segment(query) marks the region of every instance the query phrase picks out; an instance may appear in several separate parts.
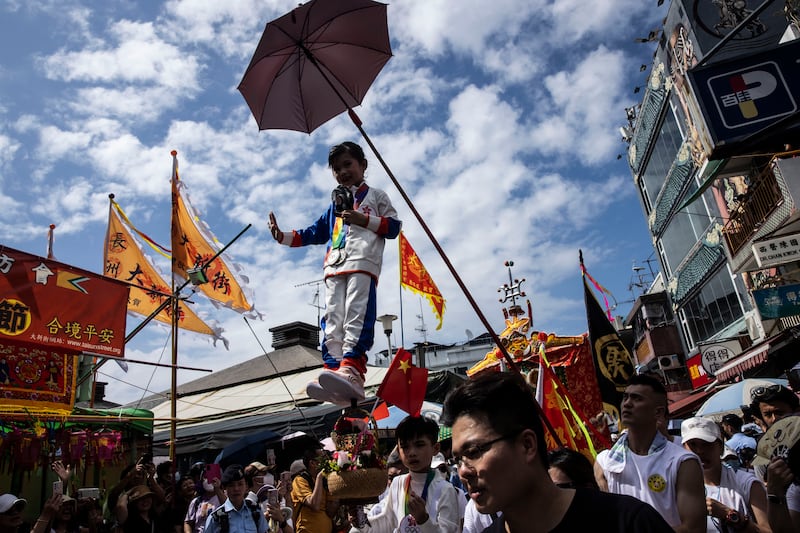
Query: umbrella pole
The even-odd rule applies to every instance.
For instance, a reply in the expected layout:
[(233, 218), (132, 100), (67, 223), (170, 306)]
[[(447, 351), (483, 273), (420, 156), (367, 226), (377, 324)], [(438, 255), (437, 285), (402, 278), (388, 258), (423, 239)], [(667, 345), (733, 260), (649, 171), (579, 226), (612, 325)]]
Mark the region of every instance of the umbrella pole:
[(451, 273), (483, 325), (502, 354), (509, 368), (519, 372), (518, 367), (508, 353), (505, 347), (482, 312), (443, 249), (402, 187), (363, 128), (361, 120), (353, 110), (348, 106), (348, 114), (355, 125), (383, 167), (392, 182), (411, 210)]

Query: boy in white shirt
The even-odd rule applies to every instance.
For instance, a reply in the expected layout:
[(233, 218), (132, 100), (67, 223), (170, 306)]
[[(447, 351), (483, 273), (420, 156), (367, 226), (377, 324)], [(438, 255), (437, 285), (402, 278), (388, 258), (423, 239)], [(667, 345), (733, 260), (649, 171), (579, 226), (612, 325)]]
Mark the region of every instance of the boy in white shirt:
[(439, 431), (438, 424), (433, 420), (423, 417), (414, 417), (408, 416), (396, 427), (397, 442), (403, 464), (409, 469), (409, 473), (396, 477), (391, 483), (381, 511), (378, 515), (369, 517), (368, 524), (359, 531), (373, 533), (392, 533), (413, 530), (423, 533), (441, 532), (446, 533), (458, 533), (460, 529), (460, 519), (456, 493), (451, 484), (436, 474), (436, 470), (431, 468), (431, 458), (439, 452), (438, 435)]

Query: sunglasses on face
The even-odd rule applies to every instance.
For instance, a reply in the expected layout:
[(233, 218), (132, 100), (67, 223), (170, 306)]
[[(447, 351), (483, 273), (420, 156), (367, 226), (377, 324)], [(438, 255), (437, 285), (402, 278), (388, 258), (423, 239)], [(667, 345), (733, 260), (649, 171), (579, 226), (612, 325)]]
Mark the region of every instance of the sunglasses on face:
[(784, 389), (783, 385), (777, 384), (766, 386), (760, 386), (756, 387), (751, 390), (751, 400), (758, 400), (778, 393)]

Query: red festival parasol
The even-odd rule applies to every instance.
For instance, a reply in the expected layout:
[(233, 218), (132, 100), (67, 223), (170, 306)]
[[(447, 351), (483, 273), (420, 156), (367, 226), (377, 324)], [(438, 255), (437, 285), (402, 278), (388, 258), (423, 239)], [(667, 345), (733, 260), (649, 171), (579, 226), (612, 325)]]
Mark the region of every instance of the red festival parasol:
[(268, 23), (250, 63), (238, 88), (244, 97), (257, 121), (260, 129), (286, 129), (310, 133), (322, 124), (346, 110), (361, 103), (368, 89), (391, 56), (385, 4), (367, 0), (314, 0), (296, 8), (289, 13)]
[(268, 23), (251, 61), (238, 88), (255, 117), (260, 129), (288, 129), (309, 133), (328, 120), (346, 110), (361, 134), (431, 241), (472, 307), (504, 357), (510, 369), (518, 369), (431, 231), (363, 128), (361, 121), (351, 107), (360, 104), (369, 87), (391, 55), (386, 15), (386, 5), (372, 0), (312, 0), (296, 8), (287, 14)]

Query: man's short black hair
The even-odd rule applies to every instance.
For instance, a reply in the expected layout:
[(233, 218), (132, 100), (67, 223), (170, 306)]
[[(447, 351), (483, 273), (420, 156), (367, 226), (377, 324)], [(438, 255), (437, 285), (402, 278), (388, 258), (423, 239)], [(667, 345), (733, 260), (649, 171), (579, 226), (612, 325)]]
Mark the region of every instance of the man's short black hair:
[(527, 429), (533, 430), (537, 440), (538, 454), (544, 469), (548, 468), (547, 452), (543, 426), (539, 417), (540, 409), (536, 401), (532, 390), (520, 373), (511, 371), (485, 374), (468, 380), (448, 394), (444, 402), (442, 423), (451, 427), (460, 416), (467, 415), (478, 417), (485, 417), (492, 429), (499, 435), (508, 436), (518, 434)]
[(398, 443), (410, 442), (417, 438), (424, 437), (428, 438), (432, 444), (438, 443), (439, 427), (437, 422), (429, 418), (420, 416), (408, 416), (400, 422), (395, 430), (395, 435)]
[(627, 383), (628, 386), (635, 385), (641, 385), (650, 387), (656, 393), (666, 396), (667, 392), (662, 382), (658, 379), (650, 375), (644, 374), (634, 374)]
[(735, 433), (740, 433), (743, 425), (743, 421), (741, 417), (740, 417), (734, 413), (729, 413), (722, 417), (721, 422), (728, 424), (732, 427)]

